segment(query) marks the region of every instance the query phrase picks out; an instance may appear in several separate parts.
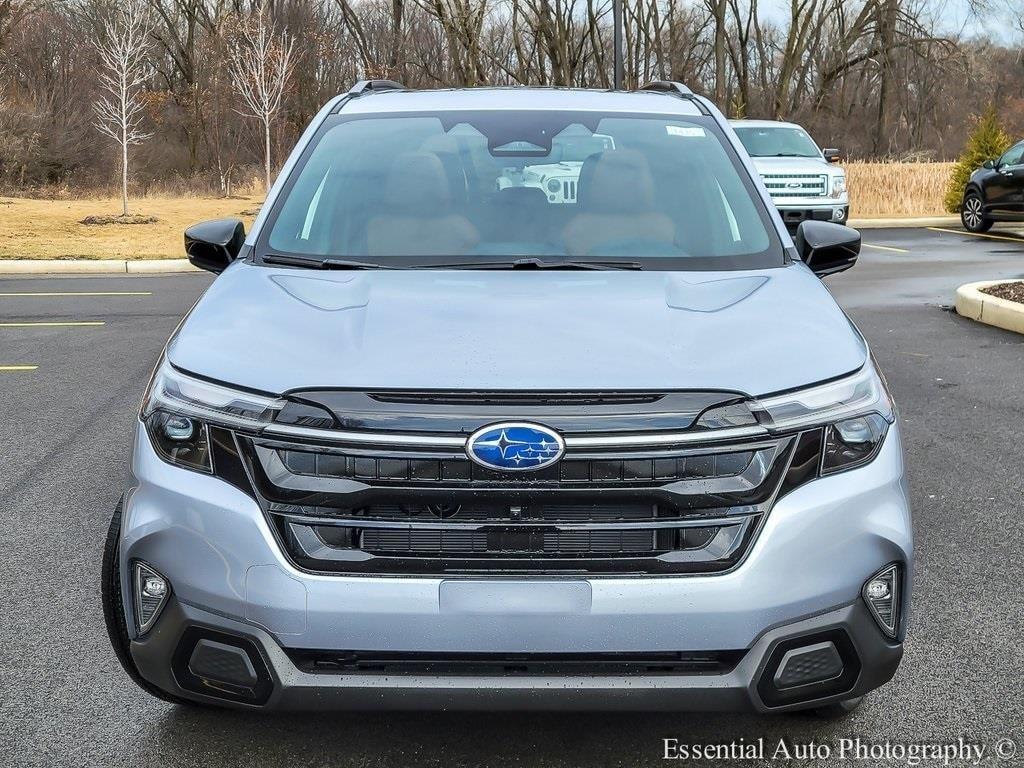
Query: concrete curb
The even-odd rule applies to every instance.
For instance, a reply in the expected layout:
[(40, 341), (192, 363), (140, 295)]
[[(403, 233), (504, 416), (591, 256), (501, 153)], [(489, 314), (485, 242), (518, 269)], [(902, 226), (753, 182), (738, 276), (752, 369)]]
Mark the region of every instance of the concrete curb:
[(1024, 282), (1020, 280), (1003, 280), (980, 281), (963, 285), (957, 289), (955, 306), (958, 314), (973, 320), (1018, 333), (1024, 334), (1024, 305), (983, 293), (979, 289), (998, 284), (1012, 282)]
[(20, 259), (4, 260), (0, 259), (0, 274), (123, 274), (146, 273), (175, 273), (200, 271), (186, 259), (117, 260), (65, 259), (58, 260), (46, 259)]
[(960, 225), (960, 216), (948, 215), (946, 216), (891, 218), (850, 218), (847, 223), (850, 227), (858, 229), (893, 228), (912, 228), (938, 226)]

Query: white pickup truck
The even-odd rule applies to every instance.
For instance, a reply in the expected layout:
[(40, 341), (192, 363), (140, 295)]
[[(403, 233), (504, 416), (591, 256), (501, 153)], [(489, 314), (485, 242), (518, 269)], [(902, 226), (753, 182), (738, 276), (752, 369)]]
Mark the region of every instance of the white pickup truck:
[(801, 221), (809, 219), (846, 223), (850, 211), (845, 172), (835, 164), (840, 154), (838, 149), (820, 149), (801, 126), (791, 123), (762, 120), (733, 120), (731, 124), (751, 158), (788, 229), (794, 231)]

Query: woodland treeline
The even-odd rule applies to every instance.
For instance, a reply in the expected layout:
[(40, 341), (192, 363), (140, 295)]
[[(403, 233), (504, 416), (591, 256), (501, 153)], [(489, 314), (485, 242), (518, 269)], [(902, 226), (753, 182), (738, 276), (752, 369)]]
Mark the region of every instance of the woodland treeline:
[[(6, 192), (78, 193), (115, 188), (121, 182), (121, 134), (128, 142), (132, 190), (231, 193), (234, 187), (261, 184), (266, 146), (276, 167), (318, 106), (360, 78), (393, 78), (415, 88), (525, 84), (609, 88), (612, 75), (612, 8), (610, 0), (265, 0), (135, 0), (141, 27), (131, 78), (111, 79), (111, 39), (125, 0), (0, 0), (0, 187)], [(994, 102), (1011, 134), (1024, 132), (1024, 69), (1018, 48), (1006, 42), (952, 33), (942, 21), (941, 8), (920, 0), (632, 0), (625, 0), (625, 71), (627, 86), (654, 79), (677, 79), (710, 96), (732, 116), (779, 118), (801, 121), (823, 144), (842, 147), (852, 158), (948, 159), (960, 152), (973, 116)], [(133, 105), (131, 132), (110, 129), (117, 82)], [(253, 94), (265, 98), (257, 110)]]

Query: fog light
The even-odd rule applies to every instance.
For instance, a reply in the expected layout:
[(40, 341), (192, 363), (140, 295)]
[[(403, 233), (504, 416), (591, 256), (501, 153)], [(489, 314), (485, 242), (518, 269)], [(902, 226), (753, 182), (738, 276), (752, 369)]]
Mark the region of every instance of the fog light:
[(195, 422), (191, 419), (186, 417), (175, 415), (168, 415), (165, 419), (162, 427), (164, 435), (170, 440), (177, 442), (181, 442), (191, 440), (195, 434), (196, 430)]
[(167, 600), (170, 591), (169, 584), (165, 578), (151, 567), (138, 561), (134, 566), (135, 604), (137, 625), (139, 634), (143, 634), (151, 628), (159, 616)]
[(865, 584), (862, 591), (863, 597), (877, 623), (886, 635), (896, 638), (899, 619), (899, 583), (900, 569), (895, 563), (887, 566), (869, 579)]
[(889, 584), (885, 581), (876, 579), (869, 582), (867, 586), (866, 594), (870, 600), (882, 600), (889, 597), (890, 593), (890, 589)]

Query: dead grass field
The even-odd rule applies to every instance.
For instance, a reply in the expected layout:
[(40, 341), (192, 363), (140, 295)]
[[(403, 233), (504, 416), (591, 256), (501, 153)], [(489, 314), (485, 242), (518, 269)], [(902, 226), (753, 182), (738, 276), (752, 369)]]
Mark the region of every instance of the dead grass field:
[(149, 224), (118, 224), (86, 225), (79, 222), (88, 216), (107, 216), (120, 214), (120, 199), (48, 200), (0, 197), (0, 259), (147, 259), (184, 258), (183, 231), (189, 225), (203, 220), (224, 217), (240, 218), (250, 227), (263, 198), (144, 197), (131, 202), (131, 214), (156, 217), (158, 222)]
[[(239, 217), (250, 227), (262, 197), (217, 198), (153, 196), (133, 200), (131, 210), (134, 215), (157, 217), (157, 223), (86, 225), (79, 223), (88, 216), (108, 216), (120, 213), (120, 200), (110, 198), (58, 200), (0, 197), (0, 259), (155, 259), (184, 257), (182, 234), (187, 226), (201, 220), (223, 217)], [(845, 164), (851, 196), (851, 215), (855, 217), (888, 217), (943, 214), (942, 197), (953, 163), (882, 163), (850, 162)]]
[(843, 163), (846, 172), (851, 202), (851, 218), (942, 215), (946, 213), (943, 208), (943, 197), (954, 163), (940, 163), (858, 162)]

